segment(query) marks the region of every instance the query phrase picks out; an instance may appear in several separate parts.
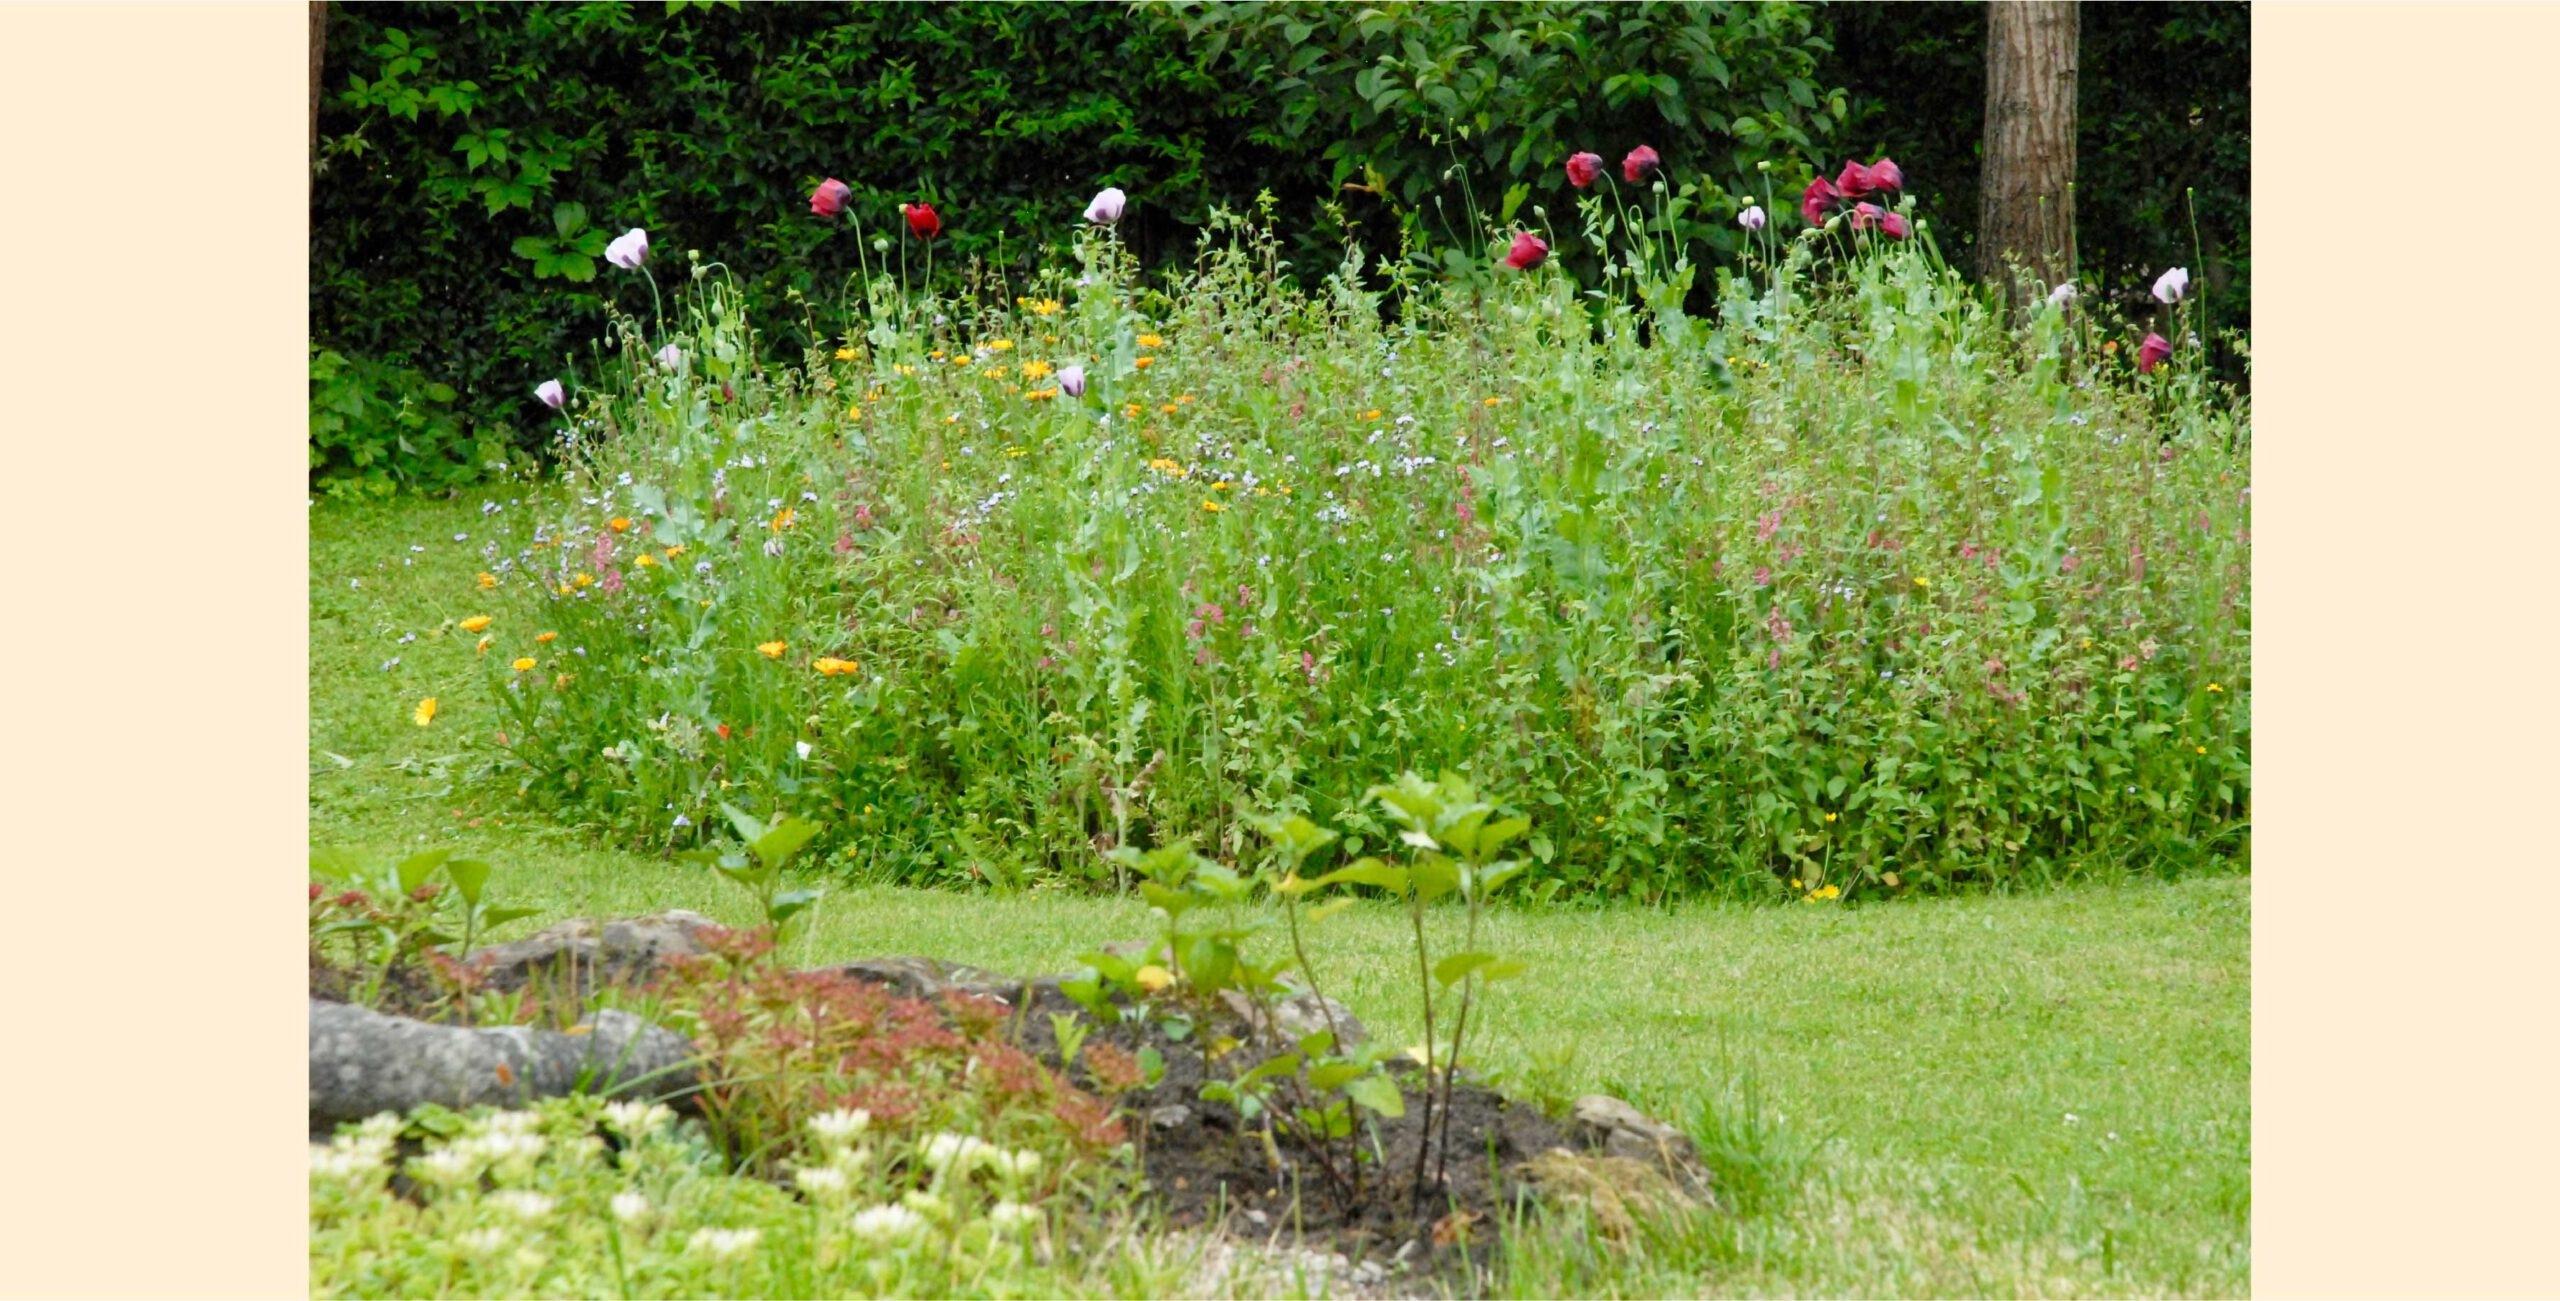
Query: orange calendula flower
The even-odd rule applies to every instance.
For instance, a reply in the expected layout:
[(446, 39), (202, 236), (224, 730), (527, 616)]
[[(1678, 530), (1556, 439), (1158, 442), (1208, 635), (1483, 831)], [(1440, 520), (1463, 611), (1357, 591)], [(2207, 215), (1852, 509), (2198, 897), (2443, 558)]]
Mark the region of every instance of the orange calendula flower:
[(1135, 419), (1141, 415), (1143, 409), (1139, 404), (1130, 403), (1124, 406), (1122, 413), (1125, 418)]
[(832, 657), (821, 657), (812, 662), (812, 667), (823, 676), (835, 676), (853, 673), (859, 666), (854, 662)]
[(786, 506), (781, 512), (774, 517), (769, 526), (772, 530), (778, 532), (791, 526), (796, 518), (796, 508)]
[(494, 637), (484, 636), (478, 640), (475, 653), (484, 655), (493, 643)]
[(1360, 418), (1364, 421), (1375, 421), (1381, 419), (1383, 414), (1381, 409), (1372, 409), (1362, 413)]
[(438, 703), (437, 698), (430, 696), (421, 700), (413, 712), (413, 719), (416, 725), (422, 727), (428, 726), (436, 715)]
[(1167, 458), (1158, 457), (1147, 461), (1148, 468), (1167, 474), (1180, 474), (1182, 469), (1179, 463)]
[(1228, 508), (1222, 503), (1214, 500), (1205, 500), (1202, 504), (1203, 510), (1212, 513), (1224, 512)]
[(671, 560), (685, 552), (688, 548), (682, 544), (676, 544), (665, 547), (663, 554), (667, 559)]
[(1196, 396), (1189, 394), (1181, 394), (1176, 397), (1175, 401), (1179, 404), (1190, 404), (1196, 402)]
[(494, 589), (498, 581), (492, 573), (482, 572), (477, 577), (477, 586), (482, 590)]
[(1048, 400), (1055, 399), (1059, 394), (1059, 390), (1054, 387), (1031, 390), (1023, 395), (1029, 400)]
[(1490, 397), (1483, 400), (1483, 405), (1489, 408), (1497, 406), (1501, 404), (1503, 400), (1500, 396)]
[(1135, 359), (1134, 365), (1138, 368), (1143, 369), (1152, 365), (1156, 359), (1152, 356), (1141, 356)]
[(760, 644), (755, 648), (768, 659), (779, 659), (787, 649), (787, 642), (777, 640)]
[(476, 634), (486, 629), (492, 623), (492, 616), (479, 615), (463, 619), (459, 622), (459, 626), (465, 631)]
[(612, 532), (619, 533), (627, 531), (631, 527), (632, 521), (626, 517), (613, 517), (608, 522), (608, 527)]
[(1180, 408), (1176, 404), (1170, 403), (1160, 405), (1159, 410), (1161, 413), (1170, 415), (1178, 413)]
[(512, 662), (511, 666), (515, 672), (527, 672), (536, 667), (537, 661), (531, 657), (521, 657)]
[(1147, 348), (1155, 348), (1163, 346), (1164, 341), (1161, 336), (1151, 333), (1138, 335), (1137, 342), (1139, 346)]
[(537, 643), (548, 643), (556, 639), (558, 635), (555, 631), (546, 631), (537, 635), (535, 639)]

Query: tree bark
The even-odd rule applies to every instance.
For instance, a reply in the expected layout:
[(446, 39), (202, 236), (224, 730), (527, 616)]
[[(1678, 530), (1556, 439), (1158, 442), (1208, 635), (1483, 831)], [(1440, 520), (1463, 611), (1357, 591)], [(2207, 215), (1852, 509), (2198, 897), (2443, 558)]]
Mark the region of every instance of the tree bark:
[(322, 95), (327, 17), (326, 0), (312, 0), (308, 5), (309, 53), (309, 128), (308, 147), (310, 160), (316, 163), (317, 127)]
[(2003, 285), (2014, 308), (2032, 291), (2027, 283), (2011, 279), (2010, 265), (2050, 286), (2068, 279), (2076, 263), (2072, 186), (2076, 171), (2079, 18), (2076, 0), (1999, 0), (1986, 8), (1986, 108), (1977, 271), (1984, 280)]

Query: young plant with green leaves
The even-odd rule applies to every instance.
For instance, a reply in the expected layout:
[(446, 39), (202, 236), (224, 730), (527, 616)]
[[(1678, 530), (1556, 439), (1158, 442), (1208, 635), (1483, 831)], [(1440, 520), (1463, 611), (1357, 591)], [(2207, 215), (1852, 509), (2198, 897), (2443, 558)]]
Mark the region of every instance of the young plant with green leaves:
[(341, 848), (315, 848), (311, 854), (311, 939), (315, 960), (326, 962), (347, 949), (366, 974), (355, 1000), (368, 1006), (378, 1003), (397, 968), (425, 960), (433, 951), (452, 945), (466, 959), (481, 931), (534, 913), (532, 909), (495, 907), (483, 899), (492, 868), (481, 860), (455, 858), (451, 847), (438, 847), (380, 864)]
[(779, 935), (791, 919), (814, 904), (826, 891), (822, 888), (783, 889), (785, 869), (792, 857), (818, 834), (816, 823), (778, 813), (769, 824), (735, 805), (721, 805), (742, 843), (740, 847), (717, 847), (692, 850), (680, 856), (688, 861), (709, 865), (723, 877), (750, 891), (757, 899), (765, 919)]

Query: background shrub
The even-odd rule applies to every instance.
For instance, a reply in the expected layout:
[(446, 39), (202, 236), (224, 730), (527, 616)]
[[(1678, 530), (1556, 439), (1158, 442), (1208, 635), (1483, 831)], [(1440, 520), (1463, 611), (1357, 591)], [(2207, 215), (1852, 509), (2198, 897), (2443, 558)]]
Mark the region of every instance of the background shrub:
[[(1675, 232), (1710, 261), (1735, 253), (1732, 214), (1763, 160), (1781, 192), (1801, 182), (1801, 161), (1896, 155), (1951, 250), (1970, 238), (1981, 118), (1980, 14), (1969, 5), (1466, 3), (711, 5), (376, 4), (332, 7), (312, 204), (312, 335), (333, 353), (364, 362), (382, 400), (313, 424), (315, 480), (442, 487), (479, 472), (493, 446), (538, 451), (531, 389), (598, 338), (609, 294), (636, 311), (646, 290), (596, 278), (606, 238), (640, 224), (662, 250), (709, 249), (741, 275), (776, 359), (814, 342), (793, 297), (824, 304), (841, 297), (861, 239), (898, 234), (896, 204), (929, 196), (946, 218), (935, 270), (956, 285), (973, 264), (1019, 278), (1102, 185), (1120, 184), (1134, 200), (1123, 238), (1147, 266), (1182, 262), (1211, 210), (1269, 200), (1297, 273), (1310, 280), (1334, 268), (1346, 237), (1378, 261), (1420, 247), (1443, 265), (1483, 259), (1470, 207), (1535, 222), (1523, 205), (1579, 147), (1615, 160), (1639, 141), (1660, 149), (1674, 178), (1707, 191)], [(2083, 7), (2082, 257), (2117, 285), (2145, 284), (2160, 266), (2193, 261), (2178, 197), (2193, 184), (2218, 318), (2246, 323), (2247, 7), (2183, 3)], [(808, 188), (830, 174), (854, 187), (854, 235), (808, 217)], [(315, 376), (314, 411), (350, 405)], [(1558, 257), (1587, 274), (1597, 259), (1567, 246)]]

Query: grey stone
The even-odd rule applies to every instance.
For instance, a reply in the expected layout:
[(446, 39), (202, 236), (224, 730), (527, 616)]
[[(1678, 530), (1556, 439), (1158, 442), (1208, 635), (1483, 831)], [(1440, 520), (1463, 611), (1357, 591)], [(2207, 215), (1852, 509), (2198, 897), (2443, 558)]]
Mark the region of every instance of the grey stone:
[(1303, 991), (1272, 1002), (1268, 1026), (1260, 1008), (1239, 990), (1220, 990), (1222, 1003), (1261, 1040), (1274, 1046), (1292, 1045), (1303, 1036), (1330, 1028), (1338, 1031), (1337, 1053), (1360, 1045), (1368, 1037), (1364, 1025), (1341, 1003)]
[(686, 1037), (616, 1009), (585, 1019), (580, 1034), (515, 1026), (472, 1028), (438, 1025), (314, 998), (309, 1005), (309, 1116), (315, 1132), (336, 1123), (433, 1103), (458, 1109), (482, 1105), (519, 1106), (535, 1098), (585, 1092), (649, 1099), (676, 1097), (691, 1088), (696, 1050)]
[(566, 982), (579, 998), (599, 986), (647, 980), (676, 959), (708, 952), (694, 932), (697, 928), (718, 925), (712, 919), (690, 911), (672, 910), (651, 916), (603, 921), (581, 918), (559, 923), (522, 940), (483, 948), (472, 955), (471, 963), (487, 967), (489, 986), (508, 991), (542, 979)]
[(1193, 1118), (1193, 1112), (1189, 1107), (1179, 1104), (1166, 1104), (1152, 1109), (1148, 1114), (1151, 1125), (1158, 1129), (1174, 1129), (1188, 1123)]
[[(1011, 1005), (1020, 1000), (1026, 982), (977, 968), (927, 957), (909, 956), (860, 960), (836, 965), (835, 970), (888, 987), (907, 997), (928, 998), (952, 991), (994, 998)], [(1057, 977), (1028, 982), (1036, 992), (1043, 987), (1055, 987)]]
[(1603, 1151), (1610, 1156), (1688, 1167), (1695, 1163), (1696, 1153), (1693, 1140), (1676, 1128), (1647, 1116), (1622, 1099), (1594, 1093), (1577, 1099), (1573, 1107), (1573, 1120), (1603, 1138)]

